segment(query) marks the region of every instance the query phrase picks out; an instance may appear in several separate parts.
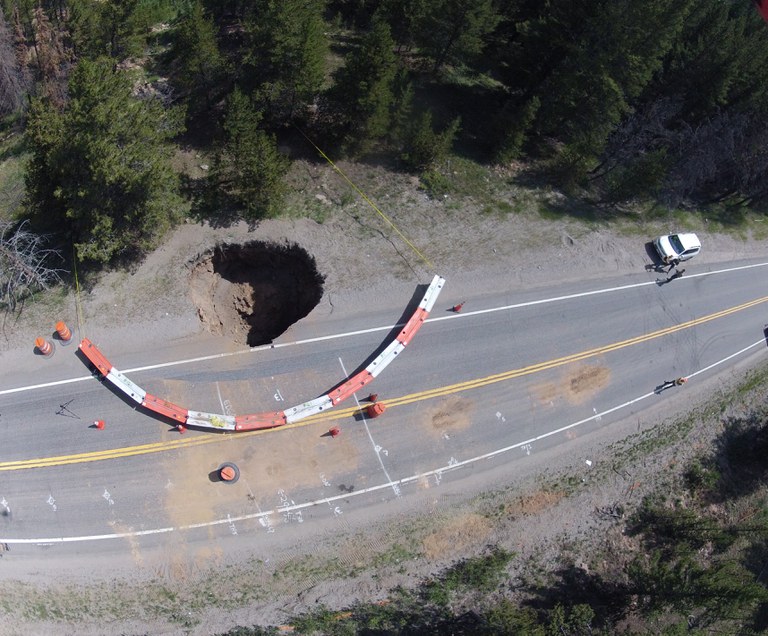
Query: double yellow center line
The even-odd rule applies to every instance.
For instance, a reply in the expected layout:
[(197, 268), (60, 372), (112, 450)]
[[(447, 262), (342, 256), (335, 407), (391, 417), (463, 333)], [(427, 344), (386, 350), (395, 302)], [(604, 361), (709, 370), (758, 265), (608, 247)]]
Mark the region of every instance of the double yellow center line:
[[(768, 295), (737, 306), (643, 335), (543, 362), (476, 379), (405, 395), (398, 398), (388, 398), (386, 402), (388, 407), (400, 406), (482, 387), (581, 361), (665, 336), (680, 331), (725, 317), (768, 301)], [(41, 458), (0, 462), (0, 472), (99, 461), (181, 449), (228, 440), (230, 435), (214, 434), (203, 436), (195, 436), (120, 448)], [(238, 433), (238, 437), (268, 434), (288, 428), (295, 428), (319, 422), (349, 417), (358, 411), (359, 407), (355, 406), (314, 415), (295, 423), (283, 426), (277, 429)]]

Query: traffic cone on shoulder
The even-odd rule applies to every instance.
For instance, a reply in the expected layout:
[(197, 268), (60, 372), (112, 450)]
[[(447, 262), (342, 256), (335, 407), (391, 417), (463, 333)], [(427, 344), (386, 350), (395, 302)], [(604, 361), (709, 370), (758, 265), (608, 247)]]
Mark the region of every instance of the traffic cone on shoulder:
[(47, 357), (51, 356), (54, 352), (54, 347), (52, 343), (46, 339), (42, 337), (38, 337), (35, 341), (35, 347), (42, 355)]
[(94, 421), (94, 427), (99, 430), (103, 430), (105, 427), (105, 421), (103, 420), (98, 420)]
[(330, 429), (329, 430), (329, 434), (333, 437), (335, 438), (337, 436), (341, 433), (341, 429), (337, 426)]
[(176, 428), (177, 428), (178, 432), (181, 434), (185, 433), (187, 429), (186, 428), (183, 424), (178, 424)]
[(460, 302), (462, 303), (457, 304), (452, 307), (452, 311), (455, 313), (459, 313), (462, 309), (465, 303), (465, 301)]
[(72, 338), (72, 332), (64, 321), (58, 321), (55, 326), (56, 331), (60, 340), (64, 344), (69, 344)]
[(370, 402), (376, 402), (378, 399), (378, 394), (374, 393), (372, 393), (368, 396), (367, 400)]

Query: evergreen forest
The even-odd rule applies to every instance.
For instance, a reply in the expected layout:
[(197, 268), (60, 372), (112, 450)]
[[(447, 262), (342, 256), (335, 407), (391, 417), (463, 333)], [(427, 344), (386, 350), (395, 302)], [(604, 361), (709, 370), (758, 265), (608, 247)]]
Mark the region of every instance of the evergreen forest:
[[(73, 245), (77, 259), (97, 267), (140, 257), (191, 210), (200, 220), (221, 215), (253, 221), (281, 214), (292, 155), (316, 156), (310, 142), (334, 158), (383, 161), (394, 170), (418, 174), (426, 188), (451, 185), (442, 163), (457, 154), (485, 166), (516, 164), (519, 179), (537, 179), (600, 207), (607, 217), (628, 203), (643, 201), (669, 208), (718, 206), (725, 218), (739, 219), (748, 211), (762, 211), (768, 200), (768, 129), (762, 121), (768, 109), (768, 28), (750, 0), (572, 0), (136, 0), (4, 0), (0, 6), (0, 113), (3, 129), (22, 130), (29, 159), (24, 169), (25, 197), (15, 219), (35, 231), (55, 232), (62, 245)], [(211, 162), (204, 179), (191, 179), (173, 166), (173, 154), (181, 142), (199, 148)]]

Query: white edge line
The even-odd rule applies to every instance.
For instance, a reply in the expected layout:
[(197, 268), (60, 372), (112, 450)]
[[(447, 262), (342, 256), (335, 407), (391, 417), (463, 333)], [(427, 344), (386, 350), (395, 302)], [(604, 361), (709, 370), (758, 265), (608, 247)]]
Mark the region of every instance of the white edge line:
[[(433, 475), (445, 473), (510, 451), (555, 435), (589, 422), (596, 420), (655, 395), (655, 392), (649, 392), (633, 399), (578, 421), (514, 444), (471, 458), (421, 473), (347, 493), (283, 507), (278, 507), (273, 510), (247, 514), (206, 522), (131, 532), (84, 536), (23, 539), (0, 538), (0, 543), (15, 544), (55, 544), (93, 541), (111, 539), (130, 538), (198, 529), (231, 523), (258, 519), (277, 514), (310, 508), (319, 505), (333, 502), (414, 482)], [(687, 377), (693, 377), (724, 363), (741, 354), (757, 346), (765, 344), (765, 338), (760, 340), (706, 367), (691, 373)]]
[[(228, 352), (137, 367), (120, 370), (124, 374), (138, 372), (213, 360), (272, 349), (282, 348), (368, 334), (392, 329), (403, 326), (405, 322), (388, 326), (384, 326), (282, 343), (273, 343), (234, 352)], [(446, 316), (428, 318), (424, 323), (455, 319), (533, 306), (584, 297), (609, 293), (656, 284), (655, 280), (621, 286), (589, 291), (480, 310), (463, 312)], [(9, 389), (0, 390), (0, 396), (26, 391), (84, 381), (92, 379), (92, 374), (67, 379)], [(684, 280), (759, 267), (768, 266), (768, 262), (735, 267), (684, 276)]]

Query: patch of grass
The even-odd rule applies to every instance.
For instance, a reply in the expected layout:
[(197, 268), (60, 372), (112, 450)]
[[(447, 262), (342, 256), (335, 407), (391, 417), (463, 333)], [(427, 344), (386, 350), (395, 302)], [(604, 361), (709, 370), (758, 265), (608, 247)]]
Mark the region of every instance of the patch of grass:
[(340, 203), (339, 203), (342, 208), (352, 204), (358, 199), (358, 195), (350, 189), (345, 189), (341, 196)]
[(495, 589), (501, 581), (506, 567), (515, 555), (495, 545), (488, 554), (465, 559), (448, 568), (438, 579), (431, 580), (424, 585), (423, 595), (428, 601), (437, 605), (445, 605), (449, 602), (451, 594), (466, 589), (489, 592)]
[[(339, 618), (339, 612), (332, 611), (324, 606), (322, 606), (311, 612), (300, 615), (292, 620), (292, 626), (295, 631), (300, 634), (327, 634), (331, 633), (338, 634), (337, 625)], [(351, 634), (355, 632), (348, 632)]]
[(492, 215), (505, 216), (515, 212), (515, 207), (507, 201), (501, 200), (497, 200), (483, 206), (481, 212), (485, 215), (489, 216)]
[(24, 167), (27, 160), (31, 155), (26, 147), (23, 135), (16, 133), (11, 133), (0, 140), (0, 218), (8, 220), (18, 219), (22, 209), (22, 202), (25, 194), (24, 173)]
[[(61, 284), (48, 290), (41, 290), (30, 293), (19, 298), (13, 313), (17, 318), (23, 314), (30, 314), (35, 317), (46, 315), (62, 315), (66, 312), (71, 300), (69, 293), (69, 289), (65, 284)], [(0, 302), (0, 309), (6, 310), (7, 306)]]
[(420, 175), (420, 182), (421, 186), (428, 194), (431, 198), (436, 199), (442, 198), (453, 191), (453, 184), (444, 174), (437, 170), (428, 170)]
[(709, 491), (714, 489), (721, 477), (719, 471), (714, 467), (707, 464), (703, 463), (701, 459), (694, 459), (691, 463), (683, 475), (685, 483), (690, 490), (697, 493)]
[(352, 571), (342, 563), (338, 557), (325, 558), (315, 555), (306, 555), (302, 557), (296, 557), (282, 564), (279, 570), (274, 570), (273, 577), (277, 579), (312, 580), (312, 579), (323, 580), (351, 576), (355, 576), (358, 572)]
[(489, 90), (504, 90), (504, 85), (494, 78), (484, 73), (476, 71), (462, 65), (456, 66), (444, 66), (441, 73), (441, 79), (444, 84), (467, 88), (477, 88)]
[(493, 172), (483, 165), (471, 160), (456, 156), (452, 156), (446, 162), (444, 170), (447, 179), (452, 182), (454, 191), (461, 196), (472, 198), (478, 201), (484, 202), (493, 195), (502, 182)]
[(739, 398), (752, 392), (768, 383), (768, 365), (767, 365), (748, 372), (743, 380), (736, 386), (735, 391), (736, 396)]
[(417, 558), (417, 553), (409, 549), (400, 543), (394, 543), (386, 551), (374, 554), (370, 562), (370, 566), (374, 571), (386, 566), (400, 565), (404, 562)]

